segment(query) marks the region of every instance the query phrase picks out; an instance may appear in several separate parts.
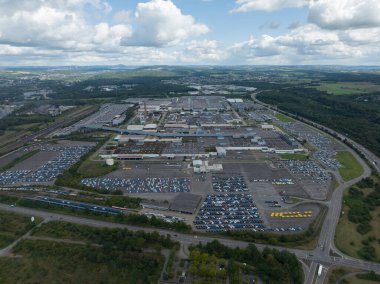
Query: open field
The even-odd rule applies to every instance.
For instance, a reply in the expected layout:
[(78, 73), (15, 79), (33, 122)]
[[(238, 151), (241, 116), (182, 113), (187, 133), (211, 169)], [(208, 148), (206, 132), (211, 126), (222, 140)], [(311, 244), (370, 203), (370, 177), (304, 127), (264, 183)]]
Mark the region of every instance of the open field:
[(86, 177), (97, 177), (106, 175), (118, 169), (119, 167), (117, 162), (115, 165), (111, 166), (106, 165), (104, 161), (99, 162), (95, 161), (93, 161), (89, 158), (81, 164), (78, 170), (78, 173)]
[(121, 251), (123, 250), (109, 249), (105, 250), (101, 247), (69, 244), (49, 241), (42, 241), (22, 240), (14, 249), (14, 253), (23, 257), (17, 258), (12, 258), (6, 257), (0, 258), (0, 279), (2, 283), (142, 283), (157, 283), (163, 263), (163, 257), (159, 255), (150, 253), (140, 253), (129, 250)]
[(325, 91), (333, 95), (351, 95), (369, 93), (374, 92), (378, 92), (380, 88), (380, 86), (372, 83), (347, 82), (339, 82), (335, 83), (322, 83), (316, 88), (321, 91)]
[[(336, 230), (335, 241), (337, 247), (344, 253), (353, 257), (369, 259), (369, 258), (374, 261), (380, 261), (380, 246), (378, 245), (380, 238), (380, 208), (376, 202), (378, 194), (376, 188), (376, 183), (369, 187), (368, 183), (360, 182), (355, 187), (346, 190), (344, 194), (343, 213), (342, 213)], [(371, 178), (376, 182), (378, 182), (378, 178)]]
[(370, 213), (373, 219), (370, 223), (373, 229), (368, 233), (364, 235), (359, 234), (356, 229), (357, 225), (349, 221), (347, 217), (348, 207), (344, 205), (343, 210), (345, 214), (341, 216), (337, 227), (335, 239), (336, 246), (343, 252), (348, 255), (358, 258), (361, 258), (358, 252), (363, 246), (363, 242), (367, 242), (369, 237), (371, 236), (375, 237), (375, 240), (370, 242), (370, 244), (375, 250), (375, 254), (379, 260), (380, 254), (380, 247), (378, 244), (378, 239), (380, 239), (380, 219), (379, 221), (380, 207)]
[[(0, 249), (8, 245), (24, 234), (35, 226), (31, 222), (30, 217), (25, 216), (6, 212), (0, 211)], [(1, 281), (1, 276), (0, 279)]]
[(339, 172), (342, 177), (345, 181), (348, 181), (353, 179), (363, 174), (363, 170), (364, 172), (363, 168), (353, 155), (351, 153), (347, 151), (342, 151), (344, 152), (339, 152), (336, 156), (337, 160), (341, 163), (342, 167), (340, 169), (339, 167)]
[[(325, 283), (328, 284), (336, 284), (339, 279), (345, 275), (351, 273), (359, 271), (359, 270), (346, 267), (338, 266), (334, 266), (327, 272)], [(351, 283), (356, 283), (354, 282), (353, 282)]]
[[(345, 278), (346, 284), (376, 284), (380, 283), (380, 277), (378, 274), (364, 273), (366, 274), (355, 275)], [(367, 279), (368, 278), (370, 279)]]
[(282, 122), (288, 123), (289, 122), (294, 122), (294, 119), (291, 118), (282, 114), (278, 113), (275, 116), (276, 118)]
[(281, 158), (288, 160), (297, 160), (304, 161), (309, 159), (309, 156), (304, 154), (281, 154)]

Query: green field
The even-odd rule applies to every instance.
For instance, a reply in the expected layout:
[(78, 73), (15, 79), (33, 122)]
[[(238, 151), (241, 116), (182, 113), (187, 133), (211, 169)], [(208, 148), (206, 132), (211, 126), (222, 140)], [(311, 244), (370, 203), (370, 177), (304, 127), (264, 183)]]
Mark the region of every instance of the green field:
[(282, 122), (289, 123), (294, 122), (294, 119), (291, 118), (282, 114), (278, 113), (274, 115), (276, 116), (275, 117)]
[(368, 280), (359, 278), (358, 275), (354, 275), (346, 278), (345, 279), (346, 282), (340, 282), (343, 284), (379, 284), (380, 282), (380, 280)]
[(95, 283), (134, 283), (138, 284), (153, 283), (157, 283), (163, 265), (164, 257), (156, 253), (149, 253), (137, 252), (132, 249), (119, 250), (108, 246), (109, 248), (86, 245), (78, 245), (49, 241), (22, 240), (14, 249), (14, 253), (22, 257), (15, 258), (3, 257), (0, 258), (0, 283)]
[[(35, 224), (31, 223), (30, 217), (2, 211), (0, 211), (0, 248), (5, 247), (10, 244), (18, 238), (23, 235), (35, 226)], [(38, 222), (36, 219), (36, 223)]]
[[(339, 279), (345, 275), (350, 273), (357, 272), (360, 270), (346, 267), (339, 266), (335, 266), (330, 269), (329, 270), (326, 276), (325, 284), (336, 284)], [(344, 283), (343, 281), (342, 284)]]
[(361, 165), (357, 160), (351, 153), (347, 151), (342, 151), (344, 152), (338, 152), (337, 156), (336, 154), (336, 159), (341, 163), (342, 167), (339, 168), (339, 172), (342, 177), (344, 181), (348, 181), (358, 177), (362, 175), (364, 171), (363, 167)]
[[(373, 219), (369, 224), (374, 228), (368, 233), (364, 235), (357, 232), (357, 224), (353, 223), (349, 221), (346, 215), (343, 215), (340, 219), (336, 231), (335, 241), (337, 248), (346, 254), (357, 258), (361, 258), (358, 253), (359, 249), (363, 248), (363, 242), (368, 242), (368, 237), (372, 236), (378, 239), (380, 238), (380, 219), (379, 221), (380, 208), (378, 208), (374, 211), (370, 213)], [(374, 248), (375, 255), (380, 256), (380, 248), (378, 244), (377, 240), (368, 243)], [(347, 214), (348, 210), (348, 206), (344, 206), (343, 211)]]
[(304, 161), (309, 159), (309, 156), (304, 154), (282, 154), (279, 156), (283, 159), (290, 160), (295, 160)]
[(81, 164), (78, 170), (78, 173), (86, 177), (96, 177), (103, 176), (114, 171), (118, 169), (118, 165), (116, 162), (113, 166), (109, 166), (104, 163), (104, 161), (99, 162), (97, 161), (93, 161), (89, 158)]
[(379, 180), (374, 177), (370, 177), (375, 183), (369, 184), (364, 181), (371, 179), (369, 178), (360, 182), (351, 188), (346, 190), (344, 194), (342, 213), (336, 230), (335, 241), (337, 248), (346, 254), (353, 257), (376, 261), (380, 261), (380, 248), (379, 244), (380, 236), (380, 223)]
[(351, 95), (367, 93), (377, 92), (380, 90), (380, 86), (372, 83), (368, 83), (356, 82), (355, 83), (349, 82), (340, 82), (336, 83), (323, 83), (318, 86), (317, 89), (321, 91), (325, 91), (330, 94), (335, 95)]

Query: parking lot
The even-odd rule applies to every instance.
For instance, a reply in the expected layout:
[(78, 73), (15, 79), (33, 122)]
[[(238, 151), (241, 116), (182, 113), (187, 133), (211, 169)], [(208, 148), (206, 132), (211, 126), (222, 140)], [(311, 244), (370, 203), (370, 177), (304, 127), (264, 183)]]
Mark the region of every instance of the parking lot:
[(248, 191), (248, 188), (244, 180), (244, 177), (240, 175), (236, 176), (231, 176), (213, 175), (212, 180), (212, 186), (214, 191), (219, 192), (239, 192)]
[(301, 140), (306, 140), (310, 145), (316, 149), (313, 155), (313, 157), (319, 161), (325, 168), (333, 170), (337, 170), (341, 165), (335, 158), (337, 151), (342, 150), (343, 146), (338, 143), (339, 142), (334, 141), (325, 135), (314, 129), (301, 123), (297, 122), (288, 122), (286, 123), (278, 121), (277, 123), (289, 132), (297, 136)]
[(216, 232), (234, 229), (263, 229), (264, 225), (254, 201), (252, 194), (246, 194), (226, 193), (224, 194), (216, 194), (208, 195), (202, 205), (194, 221), (194, 224), (197, 229), (210, 231), (212, 232)]
[(110, 190), (122, 190), (127, 193), (145, 193), (149, 192), (156, 193), (163, 193), (190, 192), (190, 180), (186, 178), (161, 178), (155, 177), (151, 178), (147, 177), (148, 178), (133, 178), (129, 179), (117, 178), (88, 178), (81, 181), (82, 184), (90, 187), (103, 189)]
[(305, 189), (311, 198), (321, 200), (325, 199), (327, 195), (330, 185), (331, 181), (331, 177), (329, 173), (318, 165), (315, 161), (282, 161), (278, 166), (280, 169), (285, 168), (289, 170), (294, 176), (297, 181), (302, 184)]
[(24, 183), (51, 183), (61, 174), (67, 169), (80, 160), (80, 158), (91, 150), (93, 146), (93, 143), (63, 141), (62, 143), (54, 144), (43, 144), (38, 146), (39, 151), (38, 153), (16, 165), (11, 169), (0, 174), (0, 185), (14, 185)]

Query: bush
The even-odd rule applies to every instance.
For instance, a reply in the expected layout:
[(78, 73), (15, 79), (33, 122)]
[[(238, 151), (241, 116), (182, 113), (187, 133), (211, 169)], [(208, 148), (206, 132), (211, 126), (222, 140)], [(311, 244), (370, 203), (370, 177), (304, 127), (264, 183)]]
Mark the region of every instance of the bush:
[(361, 223), (357, 226), (356, 231), (363, 235), (364, 235), (371, 231), (372, 230), (372, 226), (368, 223)]

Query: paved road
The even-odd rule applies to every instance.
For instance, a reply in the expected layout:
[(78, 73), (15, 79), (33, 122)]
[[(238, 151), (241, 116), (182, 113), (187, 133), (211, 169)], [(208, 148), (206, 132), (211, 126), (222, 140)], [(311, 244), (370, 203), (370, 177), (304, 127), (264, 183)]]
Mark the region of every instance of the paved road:
[[(96, 220), (86, 218), (43, 211), (21, 207), (11, 207), (5, 204), (0, 204), (0, 210), (1, 210), (32, 216), (41, 217), (46, 219), (46, 221), (52, 221), (56, 220), (69, 222), (82, 225), (103, 228), (126, 228), (133, 231), (143, 230), (147, 232), (151, 232), (156, 231), (163, 236), (170, 235), (173, 239), (178, 241), (185, 245), (211, 242), (212, 240), (216, 239), (226, 246), (233, 247), (245, 247), (250, 243), (220, 237), (216, 238), (214, 237), (200, 236), (176, 233), (168, 230), (148, 228)], [(259, 249), (263, 249), (264, 247), (268, 247), (280, 249), (284, 249), (295, 254), (298, 258), (312, 260), (312, 267), (315, 267), (317, 263), (321, 263), (328, 267), (334, 264), (339, 264), (345, 266), (353, 267), (368, 270), (373, 270), (380, 273), (380, 264), (355, 259), (348, 257), (333, 257), (325, 254), (324, 251), (317, 248), (310, 251), (298, 249), (282, 248), (282, 247), (259, 244), (256, 244)], [(307, 277), (313, 277), (310, 272)]]
[[(371, 170), (363, 159), (359, 157), (357, 153), (346, 145), (346, 148), (353, 154), (363, 167), (364, 171), (361, 176), (348, 182), (342, 182), (341, 178), (339, 179), (341, 184), (335, 189), (331, 196), (329, 203), (329, 209), (320, 233), (318, 245), (308, 256), (312, 255), (310, 269), (305, 279), (305, 283), (311, 283), (316, 275), (318, 267), (317, 263), (325, 265), (321, 275), (316, 278), (316, 283), (323, 283), (325, 279), (328, 270), (334, 263), (357, 268), (377, 270), (379, 264), (362, 261), (345, 255), (336, 248), (334, 238), (337, 225), (339, 221), (342, 205), (342, 201), (344, 190), (350, 187), (362, 179), (371, 175)], [(304, 120), (309, 124), (316, 127), (320, 130), (323, 129), (327, 130), (328, 134), (339, 137), (342, 141), (345, 139), (361, 152), (368, 161), (373, 162), (372, 166), (379, 172), (380, 159), (367, 149), (343, 135), (338, 133), (333, 130), (308, 120)], [(273, 109), (273, 107), (256, 99), (256, 94), (252, 94), (252, 99), (256, 102), (268, 108)]]
[[(284, 249), (295, 254), (300, 259), (308, 259), (311, 263), (307, 274), (306, 272), (305, 283), (310, 284), (315, 277), (317, 283), (323, 283), (324, 279), (329, 268), (333, 265), (339, 265), (368, 270), (372, 270), (380, 274), (380, 264), (356, 259), (343, 254), (335, 247), (334, 238), (336, 227), (340, 217), (342, 197), (344, 190), (359, 181), (361, 178), (369, 176), (371, 173), (369, 168), (365, 163), (351, 148), (350, 150), (364, 167), (364, 171), (363, 175), (351, 181), (343, 183), (337, 188), (334, 191), (329, 202), (329, 209), (324, 223), (322, 227), (317, 247), (312, 250), (308, 250), (292, 249), (266, 245), (257, 244), (257, 248), (271, 247), (279, 249)], [(47, 220), (60, 220), (88, 226), (115, 228), (127, 228), (134, 231), (139, 230), (143, 230), (149, 232), (156, 231), (163, 235), (171, 235), (172, 238), (186, 245), (201, 243), (206, 243), (216, 239), (226, 246), (235, 247), (245, 247), (250, 243), (218, 237), (197, 236), (185, 234), (181, 234), (166, 230), (139, 227), (96, 220), (54, 213), (19, 207), (9, 207), (8, 205), (0, 204), (0, 209), (17, 213), (45, 218)], [(316, 272), (318, 268), (318, 264), (322, 264), (325, 268), (321, 276), (316, 277)]]

